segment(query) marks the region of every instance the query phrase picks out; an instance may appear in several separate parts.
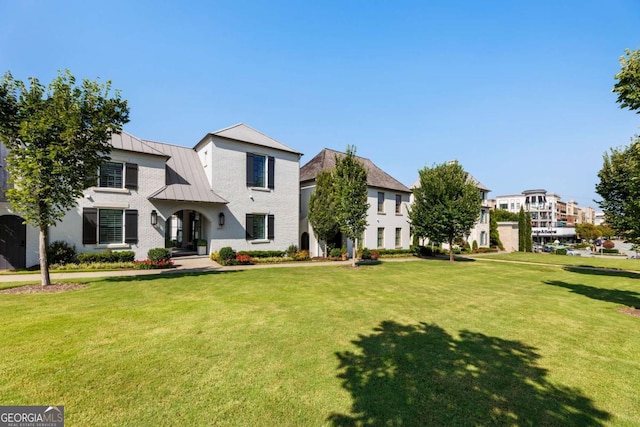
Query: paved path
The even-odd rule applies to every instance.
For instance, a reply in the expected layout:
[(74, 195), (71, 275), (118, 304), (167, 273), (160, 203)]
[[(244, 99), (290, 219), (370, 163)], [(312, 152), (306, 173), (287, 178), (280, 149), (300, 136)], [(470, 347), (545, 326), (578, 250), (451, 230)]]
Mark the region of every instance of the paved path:
[[(90, 278), (113, 277), (135, 276), (150, 275), (164, 275), (182, 273), (194, 273), (220, 271), (234, 271), (252, 269), (294, 267), (308, 267), (323, 266), (350, 265), (352, 261), (324, 262), (298, 262), (275, 264), (260, 264), (249, 266), (244, 265), (238, 266), (222, 266), (215, 262), (210, 260), (208, 256), (190, 256), (186, 257), (174, 258), (175, 268), (163, 270), (127, 270), (105, 271), (73, 272), (59, 272), (51, 273), (51, 282), (66, 281), (77, 278)], [(26, 274), (0, 274), (0, 283), (17, 282), (40, 282), (41, 278), (39, 272)]]

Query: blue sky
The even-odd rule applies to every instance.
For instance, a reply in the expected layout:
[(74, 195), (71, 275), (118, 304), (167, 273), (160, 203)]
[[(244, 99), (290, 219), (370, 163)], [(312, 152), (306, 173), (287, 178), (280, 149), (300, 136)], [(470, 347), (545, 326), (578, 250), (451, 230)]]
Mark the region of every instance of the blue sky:
[(625, 48), (640, 49), (640, 4), (637, 0), (435, 1), (188, 1), (4, 1), (0, 1), (0, 71), (10, 70), (18, 80), (34, 76), (47, 84), (60, 69), (68, 68), (78, 78), (111, 80), (129, 102), (132, 120), (124, 129), (139, 137), (193, 147), (206, 133), (243, 122), (304, 153), (303, 164), (325, 147), (344, 151), (347, 143), (403, 183), (412, 184), (419, 168), (455, 159), (492, 191), (491, 196), (519, 193), (525, 189), (543, 188), (584, 205), (592, 205), (603, 153), (611, 147), (628, 144), (640, 125), (640, 116), (618, 108), (611, 90)]

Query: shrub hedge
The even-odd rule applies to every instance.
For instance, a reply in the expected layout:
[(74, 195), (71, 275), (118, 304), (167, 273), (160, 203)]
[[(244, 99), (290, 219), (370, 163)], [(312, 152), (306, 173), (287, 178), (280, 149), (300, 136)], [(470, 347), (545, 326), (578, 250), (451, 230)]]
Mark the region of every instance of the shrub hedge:
[(79, 264), (104, 263), (118, 263), (133, 262), (136, 254), (132, 251), (108, 251), (93, 253), (82, 253), (77, 255), (77, 260)]

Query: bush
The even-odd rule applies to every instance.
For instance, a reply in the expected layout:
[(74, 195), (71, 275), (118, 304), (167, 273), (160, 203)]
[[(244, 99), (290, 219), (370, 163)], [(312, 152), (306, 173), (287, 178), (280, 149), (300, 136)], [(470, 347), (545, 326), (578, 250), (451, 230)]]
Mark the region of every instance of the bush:
[(103, 263), (118, 263), (133, 262), (135, 258), (135, 252), (131, 251), (121, 251), (113, 252), (107, 249), (107, 251), (95, 253), (82, 253), (77, 255), (78, 263), (82, 264)]
[(298, 246), (293, 244), (289, 246), (285, 252), (286, 256), (289, 257), (293, 257), (295, 253), (299, 252), (298, 251)]
[(338, 258), (342, 256), (342, 249), (338, 248), (334, 248), (329, 252), (329, 256), (332, 257), (338, 257)]
[(201, 246), (199, 247), (206, 246), (204, 247), (208, 246), (208, 242), (206, 240), (202, 239), (198, 239), (195, 243), (195, 245), (196, 247)]
[(170, 253), (169, 249), (163, 248), (153, 248), (148, 251), (148, 259), (152, 261), (168, 261), (170, 258), (171, 253)]
[(238, 254), (248, 255), (254, 258), (265, 258), (282, 257), (286, 255), (285, 251), (267, 250), (258, 250), (254, 251), (239, 251)]
[(141, 270), (156, 269), (171, 268), (174, 266), (173, 261), (169, 259), (165, 260), (164, 259), (160, 260), (156, 260), (146, 259), (147, 260), (134, 261), (133, 265), (134, 269), (143, 269)]
[(612, 249), (615, 247), (615, 243), (613, 241), (609, 240), (608, 240), (604, 242), (603, 241), (602, 247), (605, 249)]
[(76, 262), (76, 250), (75, 245), (71, 245), (64, 241), (54, 241), (48, 245), (47, 250), (47, 258), (50, 265), (53, 264), (63, 265)]
[(604, 254), (619, 254), (619, 250), (618, 249), (604, 248), (602, 250), (603, 255)]
[(563, 248), (559, 249), (556, 249), (555, 252), (556, 255), (565, 255), (567, 254), (567, 250)]
[(472, 246), (472, 250), (473, 252), (477, 252), (478, 250), (478, 244), (476, 240), (473, 240)]
[[(234, 258), (223, 260), (222, 259), (221, 264), (228, 266), (239, 265), (254, 265), (255, 261), (249, 255), (245, 254), (239, 254)], [(221, 251), (222, 253), (222, 248)]]
[(293, 256), (292, 256), (295, 261), (305, 261), (311, 258), (310, 257), (309, 251), (305, 250), (301, 250), (303, 251), (298, 251), (293, 254)]
[(374, 260), (378, 260), (380, 256), (380, 252), (376, 250), (372, 250), (374, 251), (371, 251), (371, 259)]
[(219, 263), (221, 259), (218, 251), (212, 251), (210, 254), (210, 259), (214, 261)]
[(227, 261), (232, 260), (236, 258), (236, 254), (234, 250), (230, 247), (224, 247), (220, 249), (219, 253), (220, 261), (223, 263)]
[(370, 260), (371, 258), (371, 252), (368, 248), (364, 248), (362, 251), (360, 258), (363, 260)]

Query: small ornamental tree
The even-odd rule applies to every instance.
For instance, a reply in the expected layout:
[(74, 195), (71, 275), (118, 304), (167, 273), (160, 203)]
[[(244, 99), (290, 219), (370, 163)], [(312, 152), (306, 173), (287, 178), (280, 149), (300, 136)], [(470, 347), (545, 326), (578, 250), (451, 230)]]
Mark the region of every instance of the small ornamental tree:
[(352, 252), (352, 264), (355, 268), (357, 244), (360, 237), (368, 224), (366, 219), (368, 210), (370, 205), (367, 201), (367, 172), (365, 168), (355, 155), (356, 147), (347, 146), (346, 155), (336, 157), (335, 161), (336, 165), (333, 175), (334, 180), (335, 214), (340, 230), (346, 238), (351, 239), (353, 243)]
[(522, 252), (526, 251), (525, 244), (525, 237), (524, 239), (525, 231), (525, 215), (524, 210), (521, 206), (518, 216), (518, 251)]
[(28, 85), (14, 78), (7, 72), (0, 81), (0, 142), (9, 149), (6, 161), (11, 187), (7, 192), (7, 199), (28, 224), (39, 229), (39, 243), (41, 282), (43, 286), (50, 284), (49, 269), (47, 254), (47, 236), (49, 227), (59, 222), (94, 179), (101, 163), (108, 159), (111, 148), (110, 139), (112, 134), (120, 132), (123, 124), (127, 123), (129, 111), (126, 100), (122, 100), (118, 91), (111, 93), (111, 81), (101, 84), (94, 81), (84, 80), (79, 84), (69, 71), (61, 72), (46, 88), (35, 78), (31, 78)]
[(327, 241), (334, 237), (340, 230), (336, 217), (333, 177), (331, 171), (322, 171), (317, 176), (315, 190), (311, 195), (309, 201), (309, 210), (308, 214), (310, 223), (317, 239), (324, 242), (324, 253), (327, 257)]
[(413, 189), (414, 203), (409, 213), (409, 218), (414, 234), (421, 238), (428, 238), (432, 241), (439, 242), (448, 242), (450, 249), (450, 262), (454, 261), (453, 245), (455, 240), (468, 235), (478, 219), (482, 201), (476, 184), (470, 180), (468, 174), (458, 162), (450, 162), (433, 166), (432, 168), (425, 167), (419, 171), (419, 186)]

